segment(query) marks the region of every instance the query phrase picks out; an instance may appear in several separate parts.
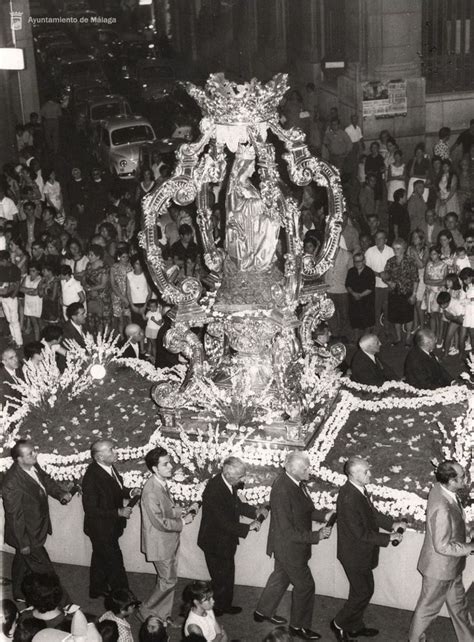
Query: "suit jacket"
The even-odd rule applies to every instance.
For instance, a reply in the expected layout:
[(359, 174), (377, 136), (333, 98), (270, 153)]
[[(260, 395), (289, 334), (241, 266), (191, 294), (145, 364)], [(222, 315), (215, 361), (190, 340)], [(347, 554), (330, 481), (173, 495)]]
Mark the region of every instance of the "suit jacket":
[(249, 531), (249, 525), (240, 523), (240, 515), (254, 519), (256, 514), (256, 508), (241, 501), (236, 490), (231, 493), (220, 473), (208, 481), (202, 497), (202, 516), (198, 539), (198, 546), (206, 553), (225, 559), (233, 558), (240, 538), (245, 538)]
[(409, 352), (405, 361), (404, 371), (407, 383), (417, 388), (424, 389), (434, 389), (451, 385), (453, 378), (441, 364), (437, 359), (432, 357), (416, 345)]
[(276, 559), (294, 565), (305, 564), (311, 557), (311, 545), (319, 543), (319, 531), (312, 531), (312, 520), (324, 522), (324, 514), (320, 511), (316, 511), (313, 503), (309, 496), (283, 471), (274, 481), (270, 496), (271, 515), (267, 547), (268, 556), (274, 555)]
[(426, 221), (420, 228), (423, 232), (425, 236), (426, 241), (429, 246), (436, 245), (437, 245), (437, 239), (440, 232), (442, 231), (443, 227), (437, 222), (434, 223), (431, 239), (431, 243), (428, 243), (427, 234), (428, 234)]
[[(137, 358), (134, 350), (132, 346), (129, 344), (126, 349), (122, 352), (121, 358)], [(138, 358), (142, 360), (146, 359), (145, 355), (139, 351), (139, 356)]]
[(337, 557), (345, 567), (365, 570), (375, 568), (378, 563), (379, 546), (387, 547), (390, 541), (390, 535), (386, 533), (380, 533), (379, 528), (391, 531), (393, 520), (376, 510), (372, 503), (348, 480), (339, 491), (337, 502)]
[(28, 546), (33, 549), (43, 546), (48, 534), (52, 533), (48, 502), (48, 494), (59, 500), (65, 493), (58, 484), (53, 480), (36, 463), (35, 468), (38, 477), (46, 490), (46, 494), (39, 484), (15, 462), (5, 474), (2, 488), (3, 500), (5, 511), (5, 542), (18, 550)]
[(375, 386), (380, 386), (386, 381), (398, 379), (394, 372), (376, 356), (376, 364), (360, 347), (355, 353), (351, 362), (352, 380), (361, 384)]
[(183, 521), (181, 517), (181, 510), (177, 508), (165, 488), (158, 480), (154, 474), (145, 483), (142, 491), (140, 507), (142, 519), (141, 528), (141, 549), (148, 561), (154, 561), (172, 559), (176, 554), (179, 543), (179, 534), (183, 527)]
[(63, 339), (70, 339), (76, 341), (83, 349), (85, 346), (85, 341), (83, 336), (79, 332), (69, 319), (65, 324), (63, 328)]
[[(3, 405), (12, 400), (7, 399), (7, 397), (12, 397), (16, 399), (21, 400), (21, 395), (18, 391), (13, 389), (10, 384), (16, 383), (14, 379), (6, 368), (2, 366), (0, 369), (0, 403)], [(22, 369), (18, 368), (15, 372), (17, 377), (22, 378)]]
[[(82, 481), (82, 497), (84, 512), (84, 532), (92, 539), (107, 539), (120, 537), (126, 525), (126, 518), (118, 516), (118, 509), (123, 507), (123, 499), (129, 497), (129, 489), (120, 486), (114, 478), (94, 460), (88, 467)], [(121, 483), (122, 479), (117, 470), (113, 468)]]
[(453, 580), (464, 571), (466, 556), (470, 554), (470, 549), (466, 542), (466, 526), (463, 512), (455, 499), (450, 497), (442, 488), (441, 484), (435, 483), (430, 492), (428, 498), (425, 536), (418, 563), (418, 570), (425, 576), (443, 580)]

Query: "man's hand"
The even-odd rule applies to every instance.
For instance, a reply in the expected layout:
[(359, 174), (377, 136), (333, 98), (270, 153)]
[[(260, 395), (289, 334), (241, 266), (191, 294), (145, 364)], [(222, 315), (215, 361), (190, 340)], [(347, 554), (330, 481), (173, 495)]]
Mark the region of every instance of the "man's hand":
[(21, 549), (20, 550), (21, 554), (25, 555), (29, 555), (31, 551), (30, 547), (28, 546)]
[(260, 529), (261, 527), (261, 523), (257, 520), (255, 520), (251, 522), (249, 526), (249, 531), (254, 531), (258, 532)]
[(256, 511), (256, 518), (262, 517), (265, 519), (266, 519), (269, 513), (268, 509), (267, 509), (263, 507)]
[(319, 531), (319, 536), (320, 540), (329, 538), (331, 534), (332, 530), (332, 527), (324, 526)]
[(194, 515), (191, 513), (186, 513), (186, 514), (182, 516), (183, 523), (186, 525), (191, 523), (194, 519)]
[(119, 508), (118, 510), (118, 514), (120, 517), (124, 517), (127, 519), (129, 519), (132, 513), (132, 508), (128, 507), (123, 507), (125, 508)]
[(132, 498), (138, 495), (138, 496), (141, 495), (141, 489), (137, 487), (134, 487), (130, 489), (130, 498)]
[(194, 511), (195, 515), (196, 514), (199, 512), (200, 507), (200, 503), (198, 502), (193, 502), (195, 503), (191, 504), (188, 510), (188, 512), (190, 512)]
[(64, 505), (68, 504), (71, 500), (72, 499), (72, 495), (70, 492), (66, 492), (62, 497), (61, 496), (60, 503)]
[(401, 542), (402, 542), (403, 538), (403, 534), (399, 533), (391, 533), (390, 536), (390, 542), (396, 541)]

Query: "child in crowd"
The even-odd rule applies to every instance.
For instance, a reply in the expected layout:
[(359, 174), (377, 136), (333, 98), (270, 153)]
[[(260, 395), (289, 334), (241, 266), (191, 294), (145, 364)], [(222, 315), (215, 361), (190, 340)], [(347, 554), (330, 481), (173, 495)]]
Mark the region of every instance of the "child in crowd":
[(464, 314), (463, 325), (469, 338), (469, 344), (466, 345), (466, 351), (472, 349), (474, 346), (474, 270), (471, 268), (464, 268), (461, 272), (459, 276), (463, 286), (464, 298)]
[(119, 642), (119, 633), (118, 626), (116, 622), (111, 620), (103, 620), (97, 623), (96, 627), (101, 637), (102, 642)]
[(457, 247), (456, 252), (455, 250), (454, 269), (458, 275), (464, 268), (470, 268), (470, 261), (465, 248), (463, 247)]
[(72, 276), (72, 268), (68, 265), (62, 265), (59, 270), (60, 274), (61, 294), (61, 301), (64, 319), (67, 321), (66, 309), (71, 303), (80, 302), (86, 305), (85, 300), (85, 293), (82, 284)]
[(424, 279), (426, 287), (421, 309), (430, 315), (430, 326), (437, 339), (437, 347), (442, 348), (442, 330), (441, 317), (438, 304), (436, 299), (442, 288), (445, 282), (447, 267), (446, 263), (442, 261), (439, 249), (434, 246), (429, 249), (429, 259), (425, 268)]
[(19, 290), (24, 293), (24, 313), (27, 324), (26, 333), (31, 327), (36, 341), (40, 341), (40, 321), (42, 313), (43, 302), (38, 293), (38, 289), (41, 281), (41, 276), (39, 267), (36, 263), (31, 263), (28, 269), (28, 274), (24, 277)]
[(134, 595), (127, 589), (117, 589), (105, 597), (104, 605), (107, 610), (99, 619), (100, 622), (108, 620), (116, 622), (119, 632), (118, 642), (134, 642), (130, 624), (127, 619), (136, 609), (139, 605)]
[(461, 283), (457, 274), (451, 273), (446, 275), (445, 284), (445, 290), (450, 294), (452, 298), (457, 299), (462, 298), (462, 290)]
[(19, 614), (18, 610), (14, 602), (10, 599), (2, 599), (1, 604), (1, 621), (0, 642), (6, 642), (13, 639), (13, 637), (17, 623)]
[(459, 340), (459, 346), (463, 349), (466, 331), (463, 327), (464, 309), (462, 302), (458, 299), (453, 298), (448, 292), (442, 291), (437, 296), (437, 302), (443, 313), (443, 319), (448, 325), (444, 341), (444, 352), (450, 356), (458, 355), (460, 350), (456, 345)]
[(148, 617), (141, 627), (139, 633), (139, 642), (169, 642), (169, 637), (166, 628), (166, 623), (156, 616), (153, 615)]
[(156, 299), (152, 299), (148, 302), (147, 311), (144, 316), (147, 322), (145, 330), (146, 343), (149, 354), (151, 354), (154, 360), (156, 359), (156, 341), (159, 330), (162, 324), (162, 312), (158, 302)]
[(183, 603), (187, 616), (185, 620), (184, 629), (185, 635), (194, 634), (202, 635), (207, 642), (227, 642), (228, 638), (225, 630), (221, 627), (217, 621), (213, 610), (214, 602), (213, 594), (210, 583), (205, 581), (195, 581), (186, 586), (183, 592)]

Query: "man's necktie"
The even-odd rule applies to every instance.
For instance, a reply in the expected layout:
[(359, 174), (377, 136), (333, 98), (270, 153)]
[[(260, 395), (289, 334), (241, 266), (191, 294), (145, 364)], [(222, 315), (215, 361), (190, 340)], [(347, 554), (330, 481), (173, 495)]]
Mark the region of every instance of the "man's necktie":
[(122, 483), (121, 483), (119, 478), (113, 467), (113, 465), (111, 468), (112, 472), (112, 476), (120, 487), (121, 489), (122, 487)]
[(308, 500), (312, 501), (311, 497), (305, 483), (302, 481), (300, 481), (299, 485), (301, 489)]
[(460, 498), (456, 494), (456, 499), (459, 509), (460, 507), (461, 512), (463, 512), (463, 506)]
[(369, 504), (373, 503), (371, 501), (371, 497), (366, 488), (364, 486), (364, 495), (369, 503)]

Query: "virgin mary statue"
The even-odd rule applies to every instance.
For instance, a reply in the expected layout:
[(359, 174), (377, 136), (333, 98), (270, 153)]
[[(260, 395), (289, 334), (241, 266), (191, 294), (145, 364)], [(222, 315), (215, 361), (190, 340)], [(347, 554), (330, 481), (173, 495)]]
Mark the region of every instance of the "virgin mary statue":
[(279, 221), (271, 218), (265, 207), (258, 189), (249, 181), (255, 170), (255, 152), (253, 147), (240, 145), (236, 153), (230, 176), (226, 197), (227, 224), (226, 229), (226, 250), (228, 259), (236, 267), (238, 272), (264, 272), (270, 269), (274, 262), (280, 227)]

